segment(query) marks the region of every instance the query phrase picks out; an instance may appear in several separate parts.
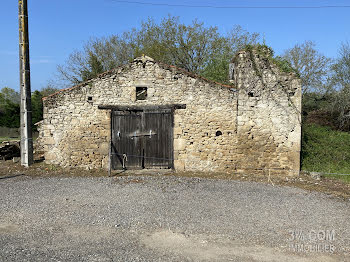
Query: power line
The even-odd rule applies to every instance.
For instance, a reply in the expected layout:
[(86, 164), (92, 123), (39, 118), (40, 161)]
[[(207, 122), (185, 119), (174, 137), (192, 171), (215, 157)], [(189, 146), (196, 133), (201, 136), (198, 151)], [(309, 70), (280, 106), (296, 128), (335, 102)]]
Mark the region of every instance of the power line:
[(193, 5), (177, 4), (157, 3), (145, 2), (133, 1), (115, 0), (111, 0), (111, 1), (119, 3), (135, 4), (142, 5), (160, 6), (177, 7), (199, 8), (205, 8), (226, 9), (320, 9), (341, 8), (350, 8), (350, 5), (334, 5), (312, 6), (225, 6), (203, 5)]

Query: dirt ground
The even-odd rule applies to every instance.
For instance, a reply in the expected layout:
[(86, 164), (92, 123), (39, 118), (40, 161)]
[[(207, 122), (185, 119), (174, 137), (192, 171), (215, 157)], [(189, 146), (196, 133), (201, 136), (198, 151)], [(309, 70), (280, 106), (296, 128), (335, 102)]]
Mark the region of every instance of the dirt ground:
[[(172, 172), (167, 170), (151, 171), (144, 170), (142, 171), (137, 171), (115, 172), (111, 175), (115, 177), (142, 175), (158, 175), (186, 177), (194, 177), (212, 179), (237, 180), (240, 181), (249, 181), (275, 185), (294, 187), (300, 188), (309, 191), (321, 192), (334, 197), (350, 200), (350, 184), (333, 178), (322, 177), (315, 178), (302, 171), (299, 177), (288, 177), (288, 178), (276, 176), (269, 177), (255, 174), (216, 173), (188, 172)], [(13, 163), (13, 161), (0, 161), (0, 176), (17, 176), (22, 175), (34, 177), (49, 177), (53, 176), (66, 177), (103, 177), (108, 176), (108, 172), (105, 170), (88, 170), (77, 168), (64, 169), (53, 165), (48, 165), (43, 162), (38, 161), (29, 168), (24, 168), (18, 163)]]
[(37, 163), (26, 170), (15, 162), (0, 162), (0, 261), (166, 261), (227, 261), (246, 262), (254, 261), (281, 262), (285, 261), (316, 262), (350, 261), (350, 205), (347, 185), (328, 179), (315, 180), (305, 175), (291, 179), (273, 177), (269, 180), (265, 177), (222, 174), (182, 173), (173, 173), (168, 171), (116, 172), (113, 177), (107, 177), (106, 171), (73, 169), (63, 169), (41, 163)]

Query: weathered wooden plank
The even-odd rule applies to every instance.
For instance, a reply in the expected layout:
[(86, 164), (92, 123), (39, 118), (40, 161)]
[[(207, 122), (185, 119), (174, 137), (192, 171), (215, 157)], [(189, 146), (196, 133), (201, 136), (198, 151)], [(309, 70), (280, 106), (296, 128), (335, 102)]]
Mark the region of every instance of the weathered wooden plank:
[(146, 130), (151, 130), (159, 135), (144, 138), (145, 168), (150, 168), (154, 167), (163, 168), (172, 168), (172, 154), (170, 145), (172, 141), (170, 141), (171, 137), (172, 128), (171, 119), (172, 114), (169, 112), (166, 113), (162, 112), (144, 112), (144, 126)]
[(129, 111), (128, 113), (122, 115), (117, 112), (112, 112), (113, 121), (112, 132), (112, 165), (113, 169), (119, 169), (123, 168), (123, 163), (125, 168), (141, 168), (142, 164), (141, 149), (141, 139), (137, 137), (131, 137), (127, 134), (134, 132), (139, 132), (141, 129), (141, 113)]
[[(155, 110), (135, 111), (120, 111), (112, 110), (112, 169), (118, 169), (123, 168), (123, 161), (126, 168), (136, 169), (137, 168), (173, 168), (173, 109), (165, 108), (159, 108)], [(128, 161), (125, 163), (125, 155)]]
[(159, 109), (186, 109), (186, 104), (167, 104), (163, 105), (149, 105), (135, 106), (115, 105), (99, 105), (98, 107), (99, 109), (114, 110), (117, 112), (126, 111), (151, 111)]

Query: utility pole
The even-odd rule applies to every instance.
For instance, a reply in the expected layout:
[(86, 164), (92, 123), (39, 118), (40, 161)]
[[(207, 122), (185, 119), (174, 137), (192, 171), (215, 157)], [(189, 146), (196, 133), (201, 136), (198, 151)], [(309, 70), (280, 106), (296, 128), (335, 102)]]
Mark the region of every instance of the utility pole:
[(18, 0), (19, 14), (19, 45), (20, 79), (21, 108), (20, 110), (21, 126), (20, 125), (21, 133), (21, 142), (20, 146), (21, 150), (21, 164), (26, 167), (30, 166), (33, 162), (33, 156), (32, 125), (32, 115), (31, 98), (30, 75), (29, 47), (28, 21), (28, 17), (27, 0)]

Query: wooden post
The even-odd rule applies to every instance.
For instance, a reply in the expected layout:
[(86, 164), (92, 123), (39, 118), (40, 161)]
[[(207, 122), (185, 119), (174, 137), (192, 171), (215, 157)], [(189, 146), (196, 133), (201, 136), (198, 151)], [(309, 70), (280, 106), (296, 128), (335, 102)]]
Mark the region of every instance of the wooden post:
[(21, 151), (21, 164), (26, 167), (30, 166), (33, 162), (33, 150), (32, 131), (31, 127), (32, 123), (31, 93), (30, 80), (30, 73), (29, 50), (28, 18), (27, 0), (18, 0), (19, 14), (19, 51), (20, 73), (20, 82), (21, 104), (20, 116), (21, 120), (21, 145), (20, 143)]
[(110, 137), (109, 146), (109, 150), (108, 155), (109, 153), (108, 160), (109, 158), (108, 165), (108, 176), (111, 177), (112, 161), (112, 110), (110, 110)]
[(109, 154), (108, 158), (109, 156), (108, 169), (108, 176), (111, 177), (111, 172), (112, 166), (111, 168), (112, 162), (112, 158), (111, 160), (112, 156), (112, 141), (110, 141), (109, 146)]

